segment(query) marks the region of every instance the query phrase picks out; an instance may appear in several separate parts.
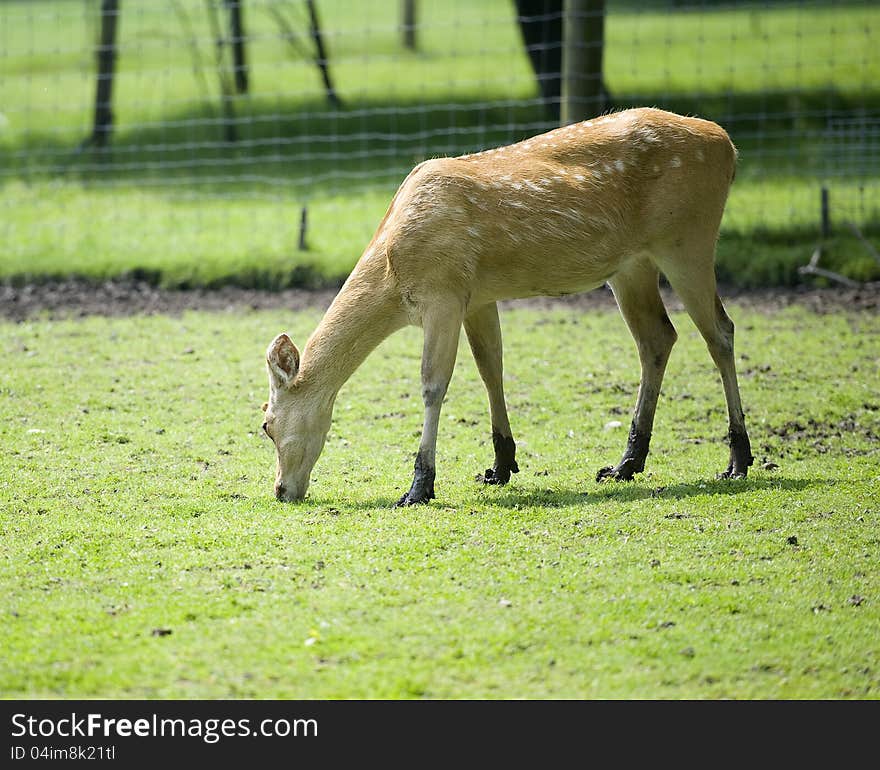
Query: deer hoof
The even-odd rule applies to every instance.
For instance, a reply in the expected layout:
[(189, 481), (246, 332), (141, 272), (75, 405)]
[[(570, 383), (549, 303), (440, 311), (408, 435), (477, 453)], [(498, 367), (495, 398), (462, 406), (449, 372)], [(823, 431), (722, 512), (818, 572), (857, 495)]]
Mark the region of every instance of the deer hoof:
[(503, 485), (509, 482), (511, 474), (510, 470), (498, 470), (500, 469), (489, 468), (480, 476), (477, 477), (483, 483), (489, 485)]
[(415, 493), (411, 490), (403, 495), (394, 505), (395, 508), (404, 507), (421, 504), (426, 504), (435, 496), (432, 491), (420, 494)]
[(602, 468), (597, 472), (596, 481), (600, 483), (608, 480), (621, 481), (632, 481), (635, 471), (633, 464), (623, 460), (617, 467), (607, 466)]

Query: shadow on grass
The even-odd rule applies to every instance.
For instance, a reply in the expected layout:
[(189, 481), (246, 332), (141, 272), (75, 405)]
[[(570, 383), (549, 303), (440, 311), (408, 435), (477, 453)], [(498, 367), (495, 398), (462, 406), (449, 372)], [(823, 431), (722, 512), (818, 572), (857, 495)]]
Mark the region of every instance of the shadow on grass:
[[(362, 100), (334, 110), (321, 100), (246, 98), (237, 103), (234, 124), (237, 141), (226, 140), (224, 124), (209, 103), (190, 104), (148, 124), (118, 125), (110, 146), (77, 151), (79, 139), (36, 129), (0, 143), (0, 166), (6, 171), (0, 180), (65, 177), (88, 183), (125, 183), (175, 191), (196, 186), (206, 191), (265, 190), (270, 181), (309, 196), (315, 184), (346, 190), (398, 183), (416, 162), (431, 157), (460, 154), (522, 140), (554, 126), (537, 97), (513, 100), (442, 93), (421, 101)], [(615, 108), (649, 105), (715, 120), (725, 126), (740, 149), (740, 173), (813, 175), (833, 171), (840, 162), (838, 152), (858, 152), (860, 174), (878, 174), (878, 162), (860, 151), (858, 130), (874, 132), (880, 108), (880, 90), (864, 90), (853, 96), (830, 88), (807, 91), (690, 94), (615, 93)], [(849, 126), (841, 144), (829, 141), (829, 127), (842, 121)]]
[[(514, 509), (533, 508), (558, 508), (595, 505), (609, 501), (624, 503), (650, 499), (665, 500), (681, 500), (699, 496), (726, 497), (766, 490), (786, 492), (797, 492), (815, 487), (835, 485), (838, 481), (831, 479), (794, 479), (783, 477), (769, 478), (752, 478), (741, 480), (703, 480), (667, 486), (653, 487), (635, 482), (609, 482), (602, 484), (586, 482), (589, 491), (550, 488), (540, 489), (517, 488), (516, 482), (503, 488), (475, 485), (472, 497), (466, 503), (453, 506), (460, 508), (500, 507)], [(372, 499), (340, 504), (346, 511), (359, 512), (380, 509), (394, 509), (398, 497), (381, 496)], [(309, 499), (308, 505), (317, 512), (329, 515), (338, 515), (339, 502), (329, 498)], [(437, 513), (453, 504), (445, 499), (441, 491), (438, 497), (427, 505), (400, 510)]]
[(587, 482), (588, 491), (560, 490), (550, 488), (541, 490), (531, 489), (519, 490), (515, 487), (506, 487), (500, 495), (487, 494), (481, 497), (487, 504), (511, 508), (536, 507), (560, 507), (594, 505), (608, 501), (621, 502), (636, 502), (648, 499), (667, 500), (679, 500), (702, 496), (728, 497), (758, 491), (768, 490), (797, 492), (817, 486), (829, 486), (835, 484), (835, 480), (821, 479), (795, 479), (777, 477), (773, 478), (753, 478), (738, 480), (725, 480), (721, 479), (703, 480), (666, 486), (652, 487), (636, 482), (608, 482), (601, 484)]

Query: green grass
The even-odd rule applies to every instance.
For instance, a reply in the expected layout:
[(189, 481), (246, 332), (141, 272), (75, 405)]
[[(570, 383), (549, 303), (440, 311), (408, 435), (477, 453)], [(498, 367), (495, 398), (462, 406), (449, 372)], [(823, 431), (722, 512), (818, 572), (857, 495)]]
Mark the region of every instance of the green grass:
[(20, 213), (5, 223), (9, 243), (16, 246), (3, 255), (1, 276), (11, 281), (24, 282), (77, 276), (96, 280), (134, 275), (167, 288), (208, 287), (232, 283), (246, 287), (279, 288), (290, 286), (318, 287), (344, 280), (372, 235), (364, 220), (353, 225), (351, 218), (366, 210), (378, 224), (388, 204), (383, 195), (367, 192), (355, 199), (330, 198), (308, 206), (307, 250), (298, 249), (301, 208), (289, 202), (256, 200), (244, 197), (233, 202), (191, 198), (179, 200), (141, 189), (125, 192), (125, 206), (116, 205), (118, 194), (108, 190), (87, 191), (68, 185), (47, 196), (38, 188), (21, 185), (16, 194), (22, 205)]
[[(509, 0), (424, 4), (419, 52), (405, 52), (398, 41), (398, 3), (321, 2), (320, 6), (334, 78), (346, 106), (338, 112), (327, 108), (316, 69), (284, 48), (265, 3), (250, 4), (246, 19), (251, 36), (251, 93), (233, 100), (239, 140), (233, 148), (224, 142), (210, 32), (201, 2), (184, 2), (205, 75), (195, 74), (189, 34), (180, 24), (171, 4), (132, 0), (122, 10), (114, 144), (108, 153), (75, 152), (89, 129), (94, 83), (92, 43), (97, 23), (92, 6), (66, 0), (0, 2), (0, 211), (4, 249), (0, 259), (0, 281), (76, 274), (99, 279), (136, 272), (164, 286), (235, 284), (281, 286), (339, 282), (361, 254), (398, 183), (418, 160), (512, 142), (547, 128)], [(880, 102), (880, 64), (874, 54), (880, 9), (868, 3), (782, 5), (765, 8), (678, 10), (610, 3), (607, 23), (606, 80), (620, 107), (649, 104), (717, 119), (729, 130), (740, 150), (740, 167), (722, 228), (732, 237), (749, 239), (746, 248), (720, 267), (738, 283), (795, 282), (791, 253), (803, 251), (806, 263), (818, 236), (821, 185), (830, 189), (832, 220), (842, 236), (845, 221), (855, 221), (875, 242), (880, 221), (879, 170), (873, 145)], [(857, 242), (844, 240), (834, 267), (855, 278), (880, 278), (880, 270)], [(828, 116), (868, 121), (866, 138), (828, 137)], [(300, 209), (309, 205), (308, 251), (297, 250)], [(749, 271), (735, 268), (747, 259)]]
[[(337, 196), (307, 205), (307, 249), (298, 249), (301, 208), (288, 202), (255, 200), (245, 197), (233, 202), (191, 197), (181, 201), (143, 190), (126, 193), (126, 206), (115, 206), (116, 195), (110, 191), (89, 191), (67, 186), (48, 196), (33, 186), (20, 185), (15, 193), (22, 205), (20, 214), (5, 221), (9, 250), (3, 255), (0, 277), (15, 284), (76, 276), (94, 280), (131, 276), (168, 288), (214, 287), (230, 283), (257, 288), (317, 287), (341, 285), (369, 241), (389, 202), (382, 191), (366, 191), (354, 198)], [(807, 264), (821, 237), (809, 227), (781, 232), (724, 230), (717, 249), (717, 273), (721, 284), (743, 287), (794, 285), (803, 280), (797, 269)], [(880, 280), (880, 266), (861, 242), (839, 222), (833, 238), (826, 242), (820, 266), (862, 281)], [(868, 238), (877, 244), (880, 226), (867, 228)]]
[(757, 464), (746, 481), (717, 482), (713, 475), (726, 464), (724, 396), (705, 348), (687, 317), (672, 313), (681, 338), (671, 357), (646, 473), (631, 484), (598, 485), (595, 469), (620, 456), (638, 381), (635, 349), (616, 311), (503, 312), (507, 390), (522, 471), (506, 488), (483, 488), (472, 479), (491, 459), (485, 396), (464, 343), (441, 419), (436, 502), (404, 510), (389, 507), (408, 484), (421, 421), (418, 330), (408, 328), (384, 342), (340, 392), (330, 436), (304, 504), (280, 505), (270, 494), (274, 451), (259, 429), (267, 385), (261, 357), (270, 338), (284, 329), (301, 344), (319, 319), (319, 312), (196, 313), (129, 319), (38, 320), (0, 324), (0, 437), (0, 611), (2, 615), (0, 694), (7, 698), (641, 698), (876, 699), (880, 693), (880, 571), (878, 567), (880, 394), (879, 319), (869, 314), (813, 315), (799, 308), (763, 315), (729, 303), (738, 331), (738, 369)]

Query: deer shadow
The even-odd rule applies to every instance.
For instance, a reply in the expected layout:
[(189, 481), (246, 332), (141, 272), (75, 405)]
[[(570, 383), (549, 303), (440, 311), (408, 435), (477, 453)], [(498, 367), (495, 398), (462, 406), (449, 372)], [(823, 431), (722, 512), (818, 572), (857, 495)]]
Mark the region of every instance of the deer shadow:
[[(700, 496), (728, 497), (761, 490), (800, 491), (814, 487), (832, 486), (838, 482), (833, 479), (802, 479), (777, 476), (770, 478), (751, 478), (738, 480), (716, 479), (702, 479), (665, 486), (653, 486), (637, 482), (606, 482), (602, 484), (588, 482), (583, 486), (592, 488), (587, 490), (550, 488), (522, 488), (512, 485), (501, 487), (484, 486), (476, 488), (473, 497), (467, 501), (466, 506), (485, 506), (518, 509), (530, 507), (557, 508), (594, 505), (609, 501), (624, 502), (636, 502), (649, 499), (668, 500), (680, 500)], [(439, 508), (463, 506), (460, 502), (445, 501), (442, 492), (429, 504), (396, 509), (397, 497), (382, 496), (355, 502), (348, 502), (341, 506), (350, 512), (387, 509), (436, 512)], [(311, 505), (338, 514), (333, 500), (323, 499), (310, 500)]]
[(832, 479), (800, 479), (778, 476), (773, 478), (723, 479), (702, 479), (670, 485), (652, 486), (637, 482), (606, 482), (602, 484), (590, 484), (593, 489), (583, 491), (567, 489), (527, 489), (519, 490), (513, 487), (506, 487), (501, 495), (485, 495), (486, 503), (507, 508), (542, 507), (556, 508), (578, 505), (596, 505), (607, 501), (626, 502), (636, 502), (649, 499), (666, 500), (681, 500), (699, 496), (727, 497), (762, 490), (798, 491), (818, 486), (830, 486), (837, 482)]

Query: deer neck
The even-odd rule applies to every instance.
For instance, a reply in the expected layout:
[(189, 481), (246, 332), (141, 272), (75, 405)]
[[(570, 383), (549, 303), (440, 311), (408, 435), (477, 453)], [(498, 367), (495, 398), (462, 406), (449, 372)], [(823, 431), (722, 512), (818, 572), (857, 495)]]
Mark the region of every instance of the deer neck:
[(406, 325), (405, 316), (391, 278), (385, 274), (385, 259), (377, 254), (363, 257), (342, 287), (306, 344), (302, 356), (298, 382), (311, 388), (328, 404), (332, 404), (339, 390), (375, 348), (391, 334)]

